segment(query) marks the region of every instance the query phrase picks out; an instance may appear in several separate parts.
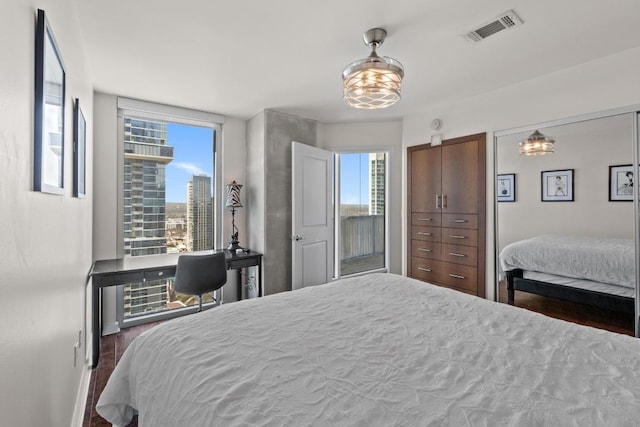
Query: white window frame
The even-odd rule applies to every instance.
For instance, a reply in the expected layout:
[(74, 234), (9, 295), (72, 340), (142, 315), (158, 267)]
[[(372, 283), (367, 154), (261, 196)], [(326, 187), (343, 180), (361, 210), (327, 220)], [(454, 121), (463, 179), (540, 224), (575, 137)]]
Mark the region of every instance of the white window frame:
[[(224, 116), (207, 112), (128, 98), (117, 97), (117, 123), (118, 129), (117, 148), (118, 152), (117, 175), (118, 179), (117, 202), (118, 207), (117, 234), (118, 247), (116, 249), (117, 257), (122, 258), (124, 254), (124, 116), (131, 116), (143, 119), (157, 120), (214, 129), (214, 177), (213, 188), (215, 204), (214, 209), (214, 232), (213, 240), (215, 247), (223, 247), (222, 225), (223, 207), (221, 202), (223, 197), (221, 148)], [(116, 321), (120, 327), (127, 327), (154, 321), (167, 319), (184, 315), (196, 311), (197, 306), (171, 310), (154, 314), (140, 316), (133, 319), (124, 320), (124, 313), (122, 305), (123, 297), (123, 286), (116, 286)]]
[[(336, 195), (334, 203), (334, 218), (336, 218), (334, 230), (334, 251), (335, 255), (334, 262), (334, 278), (339, 279), (339, 278), (359, 276), (379, 272), (389, 272), (390, 254), (389, 255), (390, 242), (390, 229), (389, 192), (391, 161), (391, 148), (387, 147), (359, 147), (351, 149), (332, 150), (336, 156), (334, 176), (334, 194)], [(341, 204), (340, 200), (341, 196), (340, 176), (341, 168), (340, 156), (344, 154), (364, 154), (385, 153), (385, 159), (385, 247), (384, 266), (376, 269), (355, 273), (348, 275), (342, 275), (341, 268), (341, 263), (342, 253), (340, 241), (341, 231), (340, 210)]]

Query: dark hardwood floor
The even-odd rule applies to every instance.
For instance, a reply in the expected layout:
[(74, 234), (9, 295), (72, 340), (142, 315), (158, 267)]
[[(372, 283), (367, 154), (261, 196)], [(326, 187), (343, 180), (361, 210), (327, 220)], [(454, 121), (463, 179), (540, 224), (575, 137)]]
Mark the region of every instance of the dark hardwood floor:
[[(613, 312), (592, 307), (516, 291), (515, 300), (516, 306), (545, 314), (549, 316), (615, 332), (634, 336), (634, 322), (633, 315)], [(160, 322), (128, 328), (117, 334), (101, 337), (101, 353), (98, 367), (92, 371), (89, 391), (86, 406), (83, 427), (104, 427), (112, 426), (95, 412), (95, 405), (113, 369), (127, 347), (135, 337), (144, 331), (159, 324)], [(499, 301), (506, 303), (506, 289), (503, 284), (499, 288)], [(127, 427), (137, 427), (137, 418)]]
[[(98, 365), (91, 373), (90, 384), (84, 416), (83, 427), (109, 427), (112, 426), (95, 411), (95, 406), (102, 392), (111, 373), (127, 347), (132, 341), (136, 337), (141, 333), (159, 324), (161, 322), (156, 322), (124, 329), (119, 333), (101, 337), (101, 350)], [(137, 427), (137, 419), (136, 418), (126, 427)]]
[[(622, 313), (598, 308), (593, 306), (574, 303), (532, 294), (526, 292), (516, 291), (514, 300), (516, 306), (557, 318), (610, 331), (634, 336), (634, 318), (633, 314)], [(506, 287), (503, 281), (499, 287), (499, 301), (506, 304), (507, 298)]]

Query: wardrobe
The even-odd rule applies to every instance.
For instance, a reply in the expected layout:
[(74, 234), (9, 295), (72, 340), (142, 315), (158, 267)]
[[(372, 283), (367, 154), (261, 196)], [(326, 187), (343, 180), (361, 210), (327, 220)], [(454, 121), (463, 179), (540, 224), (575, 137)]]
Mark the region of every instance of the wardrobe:
[(445, 140), (438, 146), (427, 144), (407, 148), (408, 218), (408, 275), (420, 280), (482, 297), (485, 293), (486, 204), (486, 133)]

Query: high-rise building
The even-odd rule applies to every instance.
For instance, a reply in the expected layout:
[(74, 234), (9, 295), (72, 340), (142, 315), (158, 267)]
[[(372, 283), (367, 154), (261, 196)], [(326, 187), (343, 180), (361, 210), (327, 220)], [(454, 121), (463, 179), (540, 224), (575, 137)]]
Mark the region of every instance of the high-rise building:
[(211, 177), (204, 175), (194, 175), (188, 184), (187, 211), (187, 251), (196, 251), (213, 249), (213, 216), (212, 181)]
[(369, 215), (384, 215), (385, 211), (385, 153), (369, 153), (369, 187), (370, 191), (369, 198)]
[[(124, 250), (125, 256), (153, 255), (167, 252), (165, 232), (165, 166), (173, 160), (173, 147), (167, 146), (167, 123), (125, 116), (124, 121)], [(167, 298), (167, 279), (161, 280), (150, 280), (140, 283), (126, 285), (124, 289), (124, 318), (166, 308)]]

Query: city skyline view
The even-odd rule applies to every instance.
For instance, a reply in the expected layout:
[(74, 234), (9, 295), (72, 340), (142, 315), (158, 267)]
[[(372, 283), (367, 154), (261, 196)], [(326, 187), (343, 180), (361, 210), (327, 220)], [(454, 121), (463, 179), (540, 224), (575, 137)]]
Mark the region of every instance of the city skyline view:
[[(213, 162), (213, 147), (214, 129), (168, 122), (167, 127), (167, 145), (174, 147), (174, 159), (166, 167), (165, 172), (166, 176), (165, 193), (166, 202), (173, 203), (187, 203), (187, 187), (193, 176), (205, 174), (210, 177), (214, 177)], [(202, 150), (208, 146), (211, 150)], [(202, 155), (206, 151), (211, 155)]]
[[(166, 167), (166, 203), (187, 203), (187, 185), (194, 175), (200, 175), (204, 174), (210, 177), (214, 177), (213, 162), (213, 143), (214, 133), (213, 129), (175, 123), (167, 123), (167, 145), (174, 147), (174, 159)], [(369, 205), (369, 153), (344, 153), (340, 155), (341, 169), (341, 182), (340, 203), (344, 205)], [(210, 156), (202, 156), (202, 146), (209, 144), (212, 148)]]

